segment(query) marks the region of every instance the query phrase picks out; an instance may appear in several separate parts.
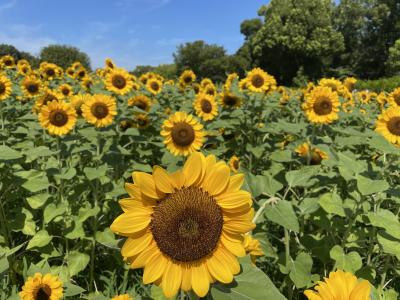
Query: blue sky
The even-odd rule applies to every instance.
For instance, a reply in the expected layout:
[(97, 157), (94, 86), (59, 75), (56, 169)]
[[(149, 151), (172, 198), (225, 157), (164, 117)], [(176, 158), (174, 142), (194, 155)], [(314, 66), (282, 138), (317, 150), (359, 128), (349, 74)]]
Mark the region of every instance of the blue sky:
[(75, 46), (88, 53), (95, 68), (102, 65), (105, 58), (110, 56), (119, 65), (129, 69), (133, 68), (137, 65), (154, 65), (173, 62), (172, 54), (180, 43), (202, 39), (209, 43), (214, 43), (224, 46), (230, 54), (237, 50), (243, 42), (243, 37), (240, 33), (240, 23), (245, 19), (257, 17), (257, 10), (262, 5), (268, 3), (268, 0), (137, 0), (59, 0), (0, 0), (0, 43), (9, 43), (22, 50), (37, 54), (43, 46), (53, 43), (59, 43)]

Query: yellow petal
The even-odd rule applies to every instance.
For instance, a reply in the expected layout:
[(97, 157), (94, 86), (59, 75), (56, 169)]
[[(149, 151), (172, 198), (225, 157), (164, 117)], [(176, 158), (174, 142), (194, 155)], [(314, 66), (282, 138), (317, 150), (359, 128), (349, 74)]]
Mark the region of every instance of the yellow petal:
[(153, 282), (160, 278), (163, 274), (167, 266), (168, 261), (159, 251), (159, 253), (153, 256), (148, 260), (146, 265), (145, 266), (143, 276), (143, 282), (144, 284), (148, 284)]
[(189, 268), (184, 268), (183, 270), (182, 277), (182, 281), (181, 288), (185, 291), (190, 291), (192, 289), (191, 284), (191, 269)]
[(148, 211), (150, 215), (153, 211), (153, 206), (155, 206), (155, 201), (154, 204), (146, 206), (144, 203), (144, 201), (131, 198), (127, 198), (119, 200), (119, 203), (121, 207), (124, 212), (132, 211), (137, 209), (141, 209), (148, 210)]
[(247, 209), (251, 207), (251, 196), (249, 192), (240, 190), (240, 191), (229, 193), (224, 193), (220, 195), (215, 197), (219, 206), (226, 210), (234, 212), (237, 211), (242, 211)]
[(132, 258), (130, 267), (133, 269), (139, 268), (143, 268), (146, 264), (149, 259), (154, 255), (155, 255), (160, 252), (157, 247), (155, 242), (153, 241), (143, 252), (139, 253), (136, 257)]
[(223, 261), (219, 259), (217, 252), (219, 253), (218, 248), (213, 255), (207, 260), (207, 267), (211, 275), (217, 280), (223, 283), (229, 283), (233, 280), (233, 276), (228, 267)]
[(230, 170), (228, 166), (224, 163), (222, 164), (217, 163), (213, 168), (212, 170), (207, 176), (204, 180), (202, 187), (212, 195), (212, 196), (217, 195), (226, 189), (230, 179)]
[(185, 178), (185, 186), (191, 186), (199, 182), (202, 178), (204, 174), (205, 170), (205, 159), (204, 155), (198, 152), (194, 152), (196, 153), (191, 154), (185, 163), (185, 164), (182, 171)]
[(245, 256), (246, 253), (241, 240), (235, 240), (232, 235), (231, 237), (230, 235), (223, 232), (221, 235), (221, 241), (224, 247), (229, 251), (235, 255), (239, 257), (241, 257)]
[(128, 212), (124, 213), (116, 218), (110, 227), (113, 232), (120, 235), (124, 236), (128, 236), (144, 229), (150, 224), (151, 218), (147, 212), (135, 211), (133, 212)]
[(182, 280), (182, 267), (179, 265), (170, 260), (165, 270), (162, 280), (162, 287), (164, 295), (168, 298), (170, 298), (176, 295), (180, 287)]
[(171, 182), (169, 174), (163, 168), (156, 166), (153, 169), (153, 176), (156, 187), (158, 190), (164, 193), (171, 193), (174, 191), (173, 186)]
[(242, 185), (243, 185), (244, 179), (244, 174), (237, 174), (230, 177), (230, 181), (228, 187), (226, 191), (227, 193), (239, 191)]
[(160, 195), (157, 193), (155, 183), (152, 175), (142, 172), (134, 172), (133, 174), (134, 182), (139, 186), (142, 193), (147, 196), (153, 199), (159, 199)]
[(222, 245), (221, 245), (218, 253), (219, 257), (229, 268), (233, 275), (234, 274), (238, 274), (241, 270), (241, 268), (237, 258), (229, 251)]
[(136, 239), (130, 238), (127, 239), (121, 249), (121, 255), (125, 257), (129, 257), (134, 256), (148, 247), (153, 239), (151, 234), (149, 233), (145, 233), (140, 237)]
[(254, 229), (255, 228), (255, 224), (250, 221), (252, 220), (245, 220), (237, 219), (239, 220), (231, 219), (233, 220), (228, 220), (224, 221), (223, 229), (228, 232), (233, 233), (246, 233)]
[(171, 174), (170, 175), (170, 179), (173, 185), (176, 189), (181, 189), (185, 182), (185, 179), (183, 174), (181, 170), (179, 170)]
[(209, 280), (209, 276), (208, 271), (205, 264), (201, 263), (197, 266), (192, 267), (191, 274), (191, 282), (193, 290), (199, 297), (203, 297), (208, 293), (210, 281)]

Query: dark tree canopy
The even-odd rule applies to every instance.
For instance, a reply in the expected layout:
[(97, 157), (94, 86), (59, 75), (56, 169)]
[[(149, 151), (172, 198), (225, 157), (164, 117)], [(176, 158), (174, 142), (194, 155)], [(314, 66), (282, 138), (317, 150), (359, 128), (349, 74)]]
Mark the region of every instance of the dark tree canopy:
[(89, 56), (85, 53), (79, 50), (78, 48), (64, 45), (50, 45), (41, 49), (39, 56), (41, 62), (45, 61), (56, 64), (65, 69), (78, 60), (86, 68), (90, 70), (91, 69)]

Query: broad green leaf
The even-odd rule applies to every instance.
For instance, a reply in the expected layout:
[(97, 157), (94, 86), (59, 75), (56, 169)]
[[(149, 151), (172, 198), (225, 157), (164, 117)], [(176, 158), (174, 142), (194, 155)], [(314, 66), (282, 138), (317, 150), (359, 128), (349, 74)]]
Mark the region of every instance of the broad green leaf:
[(44, 205), (47, 200), (50, 196), (48, 193), (40, 193), (42, 194), (38, 194), (28, 197), (27, 196), (27, 201), (31, 208), (36, 209), (37, 209)]
[(22, 157), (22, 154), (19, 152), (9, 147), (4, 145), (0, 145), (0, 160), (9, 160), (18, 159)]
[(365, 177), (361, 175), (357, 175), (356, 180), (357, 178), (357, 187), (361, 194), (364, 195), (368, 195), (376, 193), (383, 192), (389, 189), (389, 185), (386, 180), (373, 180), (369, 178)]
[(157, 300), (167, 300), (169, 299), (165, 297), (163, 293), (162, 288), (154, 284), (151, 287), (151, 295), (152, 299)]
[(110, 248), (119, 249), (118, 246), (118, 241), (115, 237), (114, 233), (108, 228), (105, 229), (105, 230), (101, 232), (101, 231), (96, 232), (95, 237), (95, 238), (97, 242)]
[(81, 253), (76, 251), (72, 251), (71, 253), (70, 251), (67, 257), (68, 264), (70, 275), (73, 276), (84, 270), (89, 262), (90, 258), (90, 256), (84, 253)]
[(45, 207), (43, 214), (44, 222), (47, 223), (51, 222), (54, 218), (61, 215), (65, 213), (67, 208), (65, 204), (63, 203), (60, 204), (56, 206), (53, 202)]
[(288, 162), (292, 161), (292, 152), (288, 150), (278, 150), (280, 151), (276, 151), (272, 153), (271, 152), (270, 159), (277, 162)]
[(331, 258), (336, 262), (334, 267), (348, 272), (354, 273), (353, 274), (362, 267), (362, 259), (358, 252), (353, 251), (346, 254), (345, 254), (343, 248), (338, 245), (336, 245), (331, 249), (330, 254)]
[(67, 281), (64, 285), (64, 287), (65, 291), (64, 296), (68, 297), (75, 296), (79, 295), (85, 292), (86, 290), (78, 286), (68, 282)]
[(290, 171), (285, 174), (285, 177), (289, 186), (294, 187), (298, 186), (302, 187), (309, 186), (311, 177), (315, 176), (318, 172), (319, 172), (320, 168), (319, 166), (306, 166), (299, 170)]
[(43, 247), (50, 243), (51, 239), (52, 241), (52, 236), (49, 235), (46, 230), (41, 230), (34, 235), (29, 242), (27, 248), (28, 250), (35, 247)]
[(377, 238), (380, 245), (381, 244), (385, 253), (389, 254), (394, 255), (400, 260), (400, 240), (392, 237), (388, 235), (383, 232), (377, 234)]
[(279, 200), (277, 204), (267, 206), (265, 210), (265, 215), (267, 219), (284, 227), (295, 232), (299, 232), (299, 223), (291, 202), (284, 200)]
[(31, 192), (34, 193), (44, 190), (48, 188), (50, 184), (48, 180), (47, 176), (44, 175), (40, 177), (35, 177), (30, 179), (22, 185), (22, 187)]
[(320, 206), (328, 213), (338, 215), (344, 217), (346, 216), (345, 213), (343, 206), (343, 203), (339, 196), (335, 193), (327, 193), (323, 195), (322, 195), (319, 201)]
[(391, 211), (384, 209), (380, 209), (379, 211), (375, 213), (371, 212), (368, 213), (368, 217), (372, 225), (376, 227), (384, 228), (388, 234), (389, 234), (398, 239), (400, 239), (400, 223), (398, 217), (391, 212)]
[(267, 275), (255, 266), (252, 263), (248, 256), (240, 260), (242, 271), (239, 275), (235, 276), (235, 281), (230, 284), (224, 285), (220, 283), (214, 284), (211, 289), (211, 294), (214, 300), (259, 300), (264, 299), (283, 300), (287, 300), (274, 285)]
[(311, 272), (313, 261), (310, 255), (306, 253), (302, 252), (297, 256), (296, 260), (289, 265), (290, 273), (289, 275), (292, 280), (297, 288), (302, 288), (307, 286), (311, 281)]

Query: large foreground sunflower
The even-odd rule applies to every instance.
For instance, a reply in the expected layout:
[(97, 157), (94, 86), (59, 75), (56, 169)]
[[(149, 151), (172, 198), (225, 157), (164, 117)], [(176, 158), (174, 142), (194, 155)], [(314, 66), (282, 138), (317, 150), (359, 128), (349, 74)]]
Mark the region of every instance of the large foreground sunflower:
[(204, 121), (208, 121), (214, 119), (218, 114), (218, 106), (213, 96), (201, 93), (197, 95), (193, 105), (197, 115), (203, 119)]
[(176, 113), (169, 118), (170, 119), (164, 121), (160, 134), (164, 137), (164, 143), (168, 149), (171, 153), (177, 156), (182, 155), (186, 156), (193, 152), (198, 151), (203, 144), (204, 136), (203, 125), (198, 122), (193, 116), (188, 114), (184, 112), (176, 112)]
[(18, 293), (22, 300), (57, 300), (63, 298), (63, 284), (57, 277), (50, 274), (45, 274), (44, 276), (40, 273), (35, 273), (33, 277), (29, 277), (22, 288), (22, 291)]
[(66, 134), (72, 130), (76, 122), (76, 112), (72, 105), (66, 103), (62, 101), (52, 101), (46, 105), (42, 106), (39, 114), (39, 121), (42, 127), (49, 131), (50, 134), (57, 135), (61, 136)]
[(82, 116), (86, 119), (87, 122), (96, 126), (97, 127), (103, 127), (107, 126), (111, 124), (115, 115), (117, 114), (116, 107), (116, 103), (115, 98), (108, 95), (100, 94), (96, 94), (82, 104), (81, 108), (82, 112)]
[(124, 95), (130, 91), (132, 87), (132, 82), (130, 79), (130, 74), (126, 71), (122, 69), (110, 69), (110, 71), (107, 75), (105, 79), (105, 83), (106, 89), (115, 93), (119, 95)]
[(314, 123), (318, 123), (327, 124), (332, 122), (338, 119), (338, 113), (340, 104), (337, 92), (332, 92), (331, 88), (318, 86), (313, 89), (310, 93), (305, 96), (305, 103), (303, 104), (303, 108), (307, 117), (310, 122)]
[(376, 125), (376, 131), (383, 135), (387, 140), (394, 144), (400, 145), (400, 111), (398, 107), (391, 107), (383, 112), (378, 118)]
[(11, 94), (12, 90), (12, 84), (10, 80), (4, 75), (0, 75), (0, 101), (7, 99)]
[(253, 213), (251, 194), (240, 189), (245, 178), (242, 174), (231, 176), (229, 168), (224, 161), (216, 162), (215, 155), (206, 156), (197, 152), (189, 157), (182, 170), (170, 174), (161, 167), (155, 166), (152, 174), (133, 172), (134, 184), (126, 183), (125, 187), (130, 197), (119, 202), (124, 213), (116, 218), (111, 226), (111, 230), (120, 235), (128, 237), (121, 250), (122, 255), (130, 264), (132, 268), (144, 268), (143, 280), (144, 284), (153, 283), (161, 286), (166, 297), (172, 297), (181, 289), (185, 291), (193, 290), (198, 296), (203, 297), (208, 293), (210, 283), (217, 281), (229, 284), (233, 279), (233, 275), (240, 272), (240, 266), (236, 257), (245, 255), (243, 244), (243, 234), (255, 228), (252, 222)]
[(304, 293), (306, 297), (310, 300), (370, 300), (371, 298), (370, 294), (371, 288), (371, 284), (366, 280), (358, 281), (357, 277), (351, 273), (342, 271), (343, 270), (338, 270), (335, 272), (331, 272), (328, 278), (324, 278), (324, 281), (319, 281), (316, 287), (314, 287), (315, 291), (311, 290), (306, 290)]

